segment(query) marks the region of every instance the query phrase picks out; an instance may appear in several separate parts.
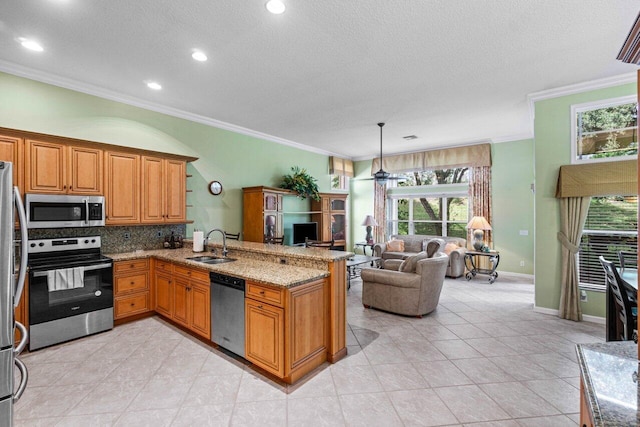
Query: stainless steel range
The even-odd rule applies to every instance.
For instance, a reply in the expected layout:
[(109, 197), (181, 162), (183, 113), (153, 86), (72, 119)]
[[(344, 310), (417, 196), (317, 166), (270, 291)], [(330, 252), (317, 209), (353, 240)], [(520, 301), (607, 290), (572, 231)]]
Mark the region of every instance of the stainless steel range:
[(101, 241), (100, 236), (51, 239), (30, 240), (28, 245), (29, 261), (29, 304), (30, 338), (29, 350), (33, 350), (113, 328), (113, 261), (101, 254)]

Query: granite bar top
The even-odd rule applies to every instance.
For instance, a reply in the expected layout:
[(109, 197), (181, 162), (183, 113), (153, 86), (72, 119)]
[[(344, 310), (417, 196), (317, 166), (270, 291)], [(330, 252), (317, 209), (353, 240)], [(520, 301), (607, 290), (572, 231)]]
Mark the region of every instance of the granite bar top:
[[(329, 276), (329, 271), (325, 269), (312, 268), (295, 265), (290, 265), (256, 259), (252, 257), (243, 257), (243, 252), (239, 250), (231, 251), (232, 248), (239, 249), (238, 245), (227, 245), (231, 252), (230, 259), (235, 257), (236, 261), (220, 264), (207, 264), (187, 259), (191, 257), (211, 254), (202, 252), (198, 253), (193, 252), (191, 248), (147, 250), (123, 253), (109, 254), (104, 254), (116, 261), (140, 259), (155, 257), (164, 260), (210, 271), (218, 272), (256, 282), (288, 288), (296, 286)], [(313, 258), (315, 254), (308, 253), (304, 256)], [(316, 255), (322, 259), (327, 259), (321, 254)], [(330, 252), (325, 250), (318, 249), (313, 251), (319, 251)], [(283, 255), (286, 251), (280, 251)], [(262, 246), (268, 245), (258, 244)]]
[(640, 412), (638, 412), (638, 403), (640, 396), (637, 379), (638, 371), (638, 346), (632, 341), (612, 342), (577, 345), (576, 350), (583, 380), (587, 402), (594, 420), (595, 426), (640, 426)]

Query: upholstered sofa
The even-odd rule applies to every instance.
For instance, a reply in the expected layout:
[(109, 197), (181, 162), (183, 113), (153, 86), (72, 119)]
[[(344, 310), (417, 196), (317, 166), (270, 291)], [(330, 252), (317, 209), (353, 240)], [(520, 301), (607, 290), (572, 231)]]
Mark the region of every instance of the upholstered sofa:
[(430, 259), (425, 251), (418, 254), (413, 255), (404, 260), (391, 259), (386, 262), (383, 269), (365, 268), (361, 270), (362, 286), (362, 303), (367, 308), (374, 308), (398, 314), (420, 317), (433, 311), (437, 307), (444, 280), (448, 262), (448, 256), (442, 252), (436, 252)]
[(430, 240), (437, 239), (441, 239), (443, 243), (440, 250), (449, 256), (449, 262), (445, 276), (456, 278), (464, 275), (465, 271), (464, 255), (466, 251), (466, 240), (461, 238), (425, 235), (391, 235), (389, 240), (402, 240), (404, 243), (404, 250), (400, 251), (388, 250), (387, 243), (378, 243), (374, 245), (374, 255), (382, 258), (383, 262), (389, 259), (403, 259), (411, 255), (414, 255), (426, 249), (426, 246)]

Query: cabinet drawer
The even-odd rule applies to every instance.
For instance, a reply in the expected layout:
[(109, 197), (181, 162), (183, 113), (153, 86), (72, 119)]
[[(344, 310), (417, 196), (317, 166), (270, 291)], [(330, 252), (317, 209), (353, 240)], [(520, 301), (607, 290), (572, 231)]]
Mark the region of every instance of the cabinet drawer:
[(139, 274), (122, 276), (114, 278), (114, 288), (115, 296), (119, 296), (123, 294), (127, 294), (132, 292), (139, 291), (147, 290), (149, 288), (148, 279), (148, 272), (140, 273)]
[(246, 296), (253, 299), (282, 307), (283, 306), (284, 296), (283, 289), (274, 288), (251, 282), (246, 282)]
[(155, 260), (154, 265), (155, 270), (165, 271), (165, 272), (169, 273), (173, 273), (173, 266), (171, 262), (160, 260)]
[(174, 265), (174, 273), (189, 279), (201, 282), (208, 284), (210, 280), (209, 277), (209, 272), (204, 270), (195, 269), (191, 267), (188, 267), (180, 265)]
[(148, 292), (139, 293), (124, 297), (119, 297), (114, 300), (114, 319), (118, 319), (137, 314), (148, 312), (150, 309), (150, 293)]
[(114, 274), (125, 273), (137, 270), (147, 270), (149, 265), (148, 259), (138, 259), (140, 260), (122, 261), (114, 262)]

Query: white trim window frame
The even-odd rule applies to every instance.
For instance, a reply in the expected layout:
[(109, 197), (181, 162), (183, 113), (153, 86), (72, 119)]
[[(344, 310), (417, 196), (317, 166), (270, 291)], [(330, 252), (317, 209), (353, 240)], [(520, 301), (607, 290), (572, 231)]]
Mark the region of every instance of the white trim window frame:
[[(582, 153), (578, 153), (578, 138), (580, 137), (579, 124), (579, 114), (584, 112), (627, 104), (637, 103), (637, 95), (630, 95), (628, 96), (620, 97), (571, 105), (571, 164), (593, 163), (609, 161), (617, 161), (637, 159), (637, 155), (624, 155), (611, 157), (595, 158), (582, 158)], [(636, 125), (631, 127), (620, 130), (630, 130), (637, 129), (637, 116), (636, 118)], [(636, 130), (635, 137), (637, 143), (638, 136)]]
[(466, 198), (468, 204), (468, 191), (460, 191), (461, 184), (438, 184), (438, 185), (403, 187), (395, 187), (393, 193), (388, 195), (387, 212), (387, 228), (389, 236), (393, 234), (399, 234), (399, 223), (408, 223), (408, 235), (414, 235), (416, 222), (421, 223), (440, 223), (442, 226), (442, 235), (447, 237), (448, 225), (458, 223), (465, 225), (469, 219), (469, 213), (467, 208), (467, 218), (463, 221), (449, 221), (447, 209), (443, 209), (440, 220), (423, 220), (415, 221), (413, 213), (413, 203), (409, 203), (408, 216), (407, 220), (399, 220), (397, 215), (398, 211), (398, 201), (401, 199), (407, 199), (412, 200), (422, 198), (433, 199), (438, 198), (442, 199), (442, 206), (447, 206), (447, 199), (452, 198)]

